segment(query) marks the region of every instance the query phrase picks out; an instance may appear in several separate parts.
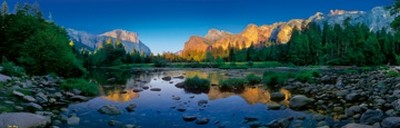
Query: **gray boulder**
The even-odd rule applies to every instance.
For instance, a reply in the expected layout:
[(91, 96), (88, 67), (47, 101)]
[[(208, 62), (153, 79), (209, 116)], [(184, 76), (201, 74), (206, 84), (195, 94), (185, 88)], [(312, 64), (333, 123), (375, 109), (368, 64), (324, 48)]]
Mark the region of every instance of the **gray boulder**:
[(359, 124), (354, 123), (350, 123), (346, 125), (341, 128), (373, 128), (373, 127), (369, 125)]
[(80, 119), (80, 118), (76, 116), (73, 116), (67, 119), (68, 126), (69, 125), (79, 125)]
[(274, 92), (270, 94), (272, 102), (273, 101), (279, 102), (285, 99), (285, 95), (279, 92)]
[(381, 123), (382, 127), (385, 128), (399, 128), (400, 126), (400, 117), (388, 117), (384, 119)]
[(1, 74), (0, 75), (0, 82), (8, 82), (6, 81), (11, 80), (11, 77)]
[(362, 115), (360, 119), (360, 123), (365, 124), (373, 124), (377, 122), (381, 121), (384, 115), (382, 111), (380, 110), (372, 110), (370, 109), (368, 110), (364, 113)]
[(392, 105), (392, 106), (395, 110), (400, 111), (400, 99), (393, 101), (391, 105)]
[(100, 112), (100, 113), (110, 115), (119, 115), (123, 112), (116, 107), (117, 106), (111, 105), (106, 105), (97, 110)]
[(47, 126), (50, 123), (50, 119), (44, 116), (33, 114), (31, 113), (20, 112), (16, 113), (10, 113), (0, 114), (0, 127), (2, 128), (6, 128), (13, 125), (18, 126), (18, 128), (28, 128), (39, 127), (43, 127)]
[(289, 103), (289, 107), (293, 109), (299, 109), (303, 108), (314, 101), (314, 99), (306, 97), (307, 96), (301, 95), (297, 95), (291, 98)]

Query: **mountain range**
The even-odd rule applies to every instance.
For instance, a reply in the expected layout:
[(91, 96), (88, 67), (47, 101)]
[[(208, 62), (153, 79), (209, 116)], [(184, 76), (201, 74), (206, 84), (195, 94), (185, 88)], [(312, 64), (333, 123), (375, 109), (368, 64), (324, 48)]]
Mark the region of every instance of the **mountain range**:
[(226, 50), (229, 46), (241, 49), (242, 48), (248, 48), (251, 44), (256, 45), (262, 43), (275, 42), (280, 44), (284, 44), (290, 41), (291, 36), (293, 29), (301, 30), (305, 29), (309, 23), (314, 22), (322, 27), (325, 22), (329, 25), (342, 24), (346, 19), (350, 19), (350, 24), (354, 25), (360, 23), (367, 25), (370, 29), (370, 31), (377, 31), (386, 28), (387, 31), (392, 31), (390, 24), (394, 19), (397, 15), (391, 15), (390, 10), (384, 7), (376, 7), (371, 10), (367, 12), (361, 11), (331, 10), (328, 15), (318, 12), (306, 19), (293, 19), (286, 22), (280, 22), (274, 23), (270, 25), (264, 25), (258, 26), (254, 24), (250, 24), (241, 32), (237, 34), (233, 34), (229, 32), (221, 30), (215, 29), (210, 29), (207, 34), (203, 37), (199, 36), (191, 36), (188, 41), (186, 41), (183, 49), (179, 54), (184, 57), (190, 57), (194, 53), (205, 52), (207, 49), (220, 47)]
[(136, 50), (140, 53), (144, 53), (146, 55), (150, 55), (151, 53), (150, 49), (143, 43), (140, 40), (137, 33), (119, 29), (114, 30), (100, 34), (97, 35), (88, 33), (84, 31), (80, 31), (72, 29), (66, 29), (67, 32), (69, 37), (74, 43), (74, 44), (80, 48), (83, 48), (92, 51), (101, 47), (107, 41), (105, 40), (112, 39), (114, 43), (116, 39), (119, 39), (127, 52), (130, 53)]

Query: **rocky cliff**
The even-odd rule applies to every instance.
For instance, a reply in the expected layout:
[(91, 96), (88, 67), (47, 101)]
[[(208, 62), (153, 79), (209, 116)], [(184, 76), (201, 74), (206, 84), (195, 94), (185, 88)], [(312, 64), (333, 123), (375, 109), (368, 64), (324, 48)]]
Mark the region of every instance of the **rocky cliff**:
[(127, 52), (131, 52), (135, 50), (141, 52), (142, 52), (147, 55), (150, 55), (151, 52), (149, 48), (139, 40), (138, 34), (134, 32), (130, 32), (125, 30), (119, 29), (114, 30), (97, 35), (91, 34), (83, 31), (79, 31), (72, 29), (66, 29), (68, 34), (70, 38), (78, 47), (85, 48), (92, 51), (102, 46), (103, 43), (107, 40), (111, 38), (114, 42), (117, 39), (119, 39)]
[(346, 19), (350, 19), (350, 24), (356, 24), (361, 23), (365, 24), (369, 27), (371, 31), (376, 31), (385, 28), (389, 31), (393, 31), (390, 28), (390, 24), (396, 16), (391, 15), (389, 10), (383, 7), (374, 7), (370, 12), (358, 11), (333, 10), (332, 9), (328, 15), (318, 12), (306, 19), (296, 19), (290, 20), (286, 22), (280, 22), (269, 25), (264, 25), (258, 26), (254, 24), (250, 24), (241, 32), (237, 34), (234, 34), (220, 30), (213, 29), (209, 30), (205, 37), (196, 36), (192, 36), (185, 44), (184, 48), (180, 54), (184, 57), (188, 57), (192, 55), (194, 51), (197, 52), (203, 52), (207, 50), (207, 49), (221, 47), (226, 50), (229, 46), (239, 48), (248, 48), (251, 44), (256, 45), (260, 45), (260, 43), (265, 43), (265, 45), (269, 45), (271, 41), (272, 42), (283, 44), (287, 43), (290, 40), (293, 29), (301, 30), (305, 29), (309, 23), (313, 22), (318, 24), (322, 26), (325, 21), (330, 25), (338, 24), (342, 24)]

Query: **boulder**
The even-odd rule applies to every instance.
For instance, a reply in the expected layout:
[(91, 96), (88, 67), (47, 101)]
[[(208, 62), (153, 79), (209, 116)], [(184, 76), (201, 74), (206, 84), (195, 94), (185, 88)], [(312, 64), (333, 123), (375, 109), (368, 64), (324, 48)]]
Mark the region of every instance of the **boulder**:
[(162, 80), (167, 81), (169, 81), (173, 78), (170, 76), (164, 76), (166, 77), (162, 77)]
[(198, 119), (194, 122), (199, 125), (203, 125), (208, 124), (209, 120), (208, 118), (202, 118)]
[(400, 128), (400, 117), (388, 117), (384, 119), (383, 120), (381, 123), (382, 127), (385, 128)]
[(314, 99), (306, 97), (307, 96), (301, 95), (297, 95), (291, 98), (289, 103), (289, 107), (293, 109), (299, 109), (303, 108), (314, 101)]
[(274, 92), (270, 94), (271, 100), (274, 101), (279, 102), (285, 99), (285, 95), (279, 92)]
[(75, 116), (71, 116), (71, 117), (67, 119), (67, 124), (70, 125), (75, 125), (75, 126), (79, 125), (80, 119), (79, 117)]
[(22, 98), (25, 100), (31, 102), (36, 102), (37, 100), (31, 96), (27, 95)]
[(50, 123), (50, 119), (44, 116), (39, 115), (35, 114), (22, 112), (17, 112), (19, 113), (10, 113), (0, 114), (0, 128), (6, 128), (9, 126), (16, 126), (19, 128), (26, 128), (41, 127), (45, 127)]
[(398, 111), (400, 111), (400, 99), (393, 101), (391, 104), (394, 109)]
[(362, 114), (360, 119), (360, 123), (364, 124), (368, 124), (371, 125), (377, 122), (381, 121), (384, 115), (382, 111), (378, 110), (372, 110), (370, 109), (368, 110), (364, 113)]
[(14, 93), (12, 94), (20, 97), (24, 97), (25, 95), (22, 93), (15, 90), (11, 93)]
[(197, 117), (195, 116), (183, 116), (183, 120), (187, 122), (191, 122), (197, 119)]
[(208, 104), (208, 101), (206, 100), (199, 100), (198, 102), (198, 106), (202, 106)]
[(118, 115), (122, 114), (121, 110), (119, 110), (116, 106), (112, 105), (106, 105), (97, 110), (100, 112), (100, 113), (110, 115)]
[(150, 91), (159, 91), (157, 92), (161, 91), (161, 88), (151, 88)]
[(350, 123), (346, 125), (341, 128), (373, 128), (373, 127), (369, 125), (359, 124), (354, 123)]
[(175, 87), (180, 88), (184, 88), (184, 82), (182, 82), (175, 84)]
[(281, 108), (281, 105), (275, 102), (271, 102), (267, 104), (268, 108), (268, 109), (277, 110)]
[(347, 101), (357, 101), (360, 97), (361, 96), (357, 93), (353, 92), (354, 93), (347, 94), (345, 98), (346, 98)]
[(83, 96), (79, 95), (75, 95), (73, 96), (69, 99), (76, 101), (86, 101), (90, 99), (90, 98)]
[(136, 104), (131, 104), (127, 106), (126, 109), (129, 113), (130, 112), (134, 111), (135, 107), (136, 109)]
[(0, 75), (0, 82), (6, 82), (12, 79), (11, 78), (11, 77), (1, 74)]

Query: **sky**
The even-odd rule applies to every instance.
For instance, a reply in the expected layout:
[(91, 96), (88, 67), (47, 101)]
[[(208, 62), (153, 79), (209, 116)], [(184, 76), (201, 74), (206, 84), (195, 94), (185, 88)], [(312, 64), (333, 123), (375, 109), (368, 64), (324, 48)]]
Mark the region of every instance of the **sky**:
[[(339, 9), (368, 11), (377, 6), (387, 6), (393, 4), (395, 0), (38, 0), (43, 14), (47, 17), (50, 13), (54, 22), (65, 28), (71, 28), (84, 31), (95, 34), (99, 34), (116, 29), (122, 29), (139, 33), (139, 39), (151, 49), (153, 53), (171, 52), (175, 52), (183, 49), (184, 43), (193, 35), (200, 36), (204, 36), (210, 28), (214, 28), (227, 31), (234, 33), (240, 33), (248, 24), (252, 23), (257, 25), (270, 24), (275, 22), (286, 21), (292, 19), (307, 18), (317, 12), (328, 14), (330, 10)], [(32, 3), (36, 0), (6, 0), (12, 8), (16, 2), (24, 3), (27, 2)]]

